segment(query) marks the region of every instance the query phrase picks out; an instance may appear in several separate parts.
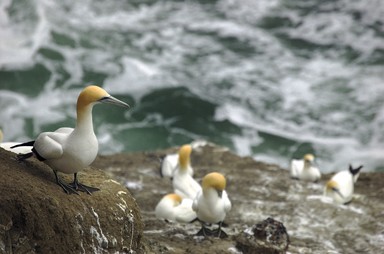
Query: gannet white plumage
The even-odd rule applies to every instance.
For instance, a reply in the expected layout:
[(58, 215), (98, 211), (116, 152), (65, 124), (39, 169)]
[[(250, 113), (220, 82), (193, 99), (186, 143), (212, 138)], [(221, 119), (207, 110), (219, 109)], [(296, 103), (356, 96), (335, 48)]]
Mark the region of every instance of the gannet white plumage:
[(176, 170), (178, 163), (178, 161), (179, 157), (177, 153), (175, 154), (169, 154), (165, 156), (162, 160), (160, 171), (160, 173), (161, 177), (170, 178), (172, 178), (175, 170)]
[(189, 199), (183, 199), (181, 196), (174, 193), (172, 193), (164, 196), (159, 202), (156, 206), (155, 210), (155, 214), (158, 219), (163, 219), (169, 221), (187, 223), (191, 222), (196, 219), (196, 213), (192, 210), (192, 206), (193, 200)]
[[(217, 232), (217, 237), (225, 237), (227, 236), (225, 232), (221, 230), (221, 226), (225, 218), (227, 213), (231, 210), (232, 205), (225, 190), (226, 186), (226, 178), (221, 174), (217, 172), (213, 172), (208, 174), (203, 178), (202, 183), (202, 190), (197, 193), (196, 197), (193, 202), (192, 209), (196, 212), (198, 220), (202, 222), (202, 229), (196, 234), (205, 236)], [(214, 231), (207, 229), (204, 225), (204, 223), (208, 223), (219, 224), (219, 228)]]
[(10, 147), (17, 145), (22, 144), (18, 142), (2, 142), (3, 140), (3, 133), (1, 129), (0, 130), (0, 147), (8, 151), (18, 154), (23, 154), (30, 153), (31, 151), (31, 147), (18, 147), (13, 149)]
[[(27, 142), (14, 147), (27, 146), (33, 146), (31, 153), (18, 157), (22, 160), (29, 158), (33, 155), (51, 167), (55, 175), (57, 184), (61, 186), (66, 193), (73, 193), (78, 194), (77, 191), (83, 191), (89, 194), (100, 189), (84, 185), (78, 182), (77, 177), (77, 173), (92, 163), (96, 157), (98, 152), (98, 142), (93, 130), (92, 113), (93, 106), (99, 103), (107, 103), (129, 108), (129, 105), (117, 99), (110, 95), (103, 89), (97, 86), (87, 86), (80, 94), (77, 101), (77, 119), (75, 128), (60, 128), (53, 132), (44, 132), (38, 135), (35, 141)], [(57, 172), (69, 174), (74, 174), (74, 180), (72, 184), (66, 184), (58, 177)]]
[(321, 179), (321, 174), (318, 168), (313, 165), (314, 159), (315, 159), (314, 155), (310, 154), (305, 154), (302, 160), (298, 160), (292, 159), (291, 164), (290, 174), (292, 178), (306, 181), (310, 181), (315, 182)]
[(190, 161), (190, 155), (192, 150), (191, 145), (183, 145), (179, 151), (179, 160), (177, 168), (173, 176), (172, 182), (175, 193), (179, 195), (183, 198), (187, 198), (194, 199), (198, 191), (201, 190), (201, 186), (199, 184), (188, 172), (191, 168)]
[(352, 199), (354, 191), (354, 185), (359, 177), (360, 171), (363, 166), (361, 166), (355, 169), (350, 165), (348, 170), (341, 171), (335, 174), (326, 184), (324, 190), (324, 195), (332, 198), (334, 202), (340, 204), (344, 204), (349, 203)]

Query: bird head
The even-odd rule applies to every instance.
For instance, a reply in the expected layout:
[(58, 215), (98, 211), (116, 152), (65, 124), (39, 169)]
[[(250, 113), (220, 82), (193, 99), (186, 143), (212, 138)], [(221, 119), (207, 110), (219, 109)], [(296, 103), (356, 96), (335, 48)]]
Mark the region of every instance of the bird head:
[(344, 197), (341, 192), (340, 192), (338, 183), (337, 182), (333, 180), (329, 180), (326, 184), (326, 191), (329, 192), (334, 192), (338, 194), (341, 198), (345, 198)]
[(225, 190), (226, 186), (226, 181), (225, 177), (221, 174), (217, 172), (213, 172), (208, 174), (203, 178), (202, 183), (203, 190), (205, 190), (209, 188), (214, 188), (218, 193), (221, 198), (221, 196), (223, 191)]
[(315, 157), (314, 156), (313, 154), (305, 154), (303, 158), (305, 162), (308, 162), (312, 163), (313, 162)]
[(181, 169), (186, 169), (190, 163), (190, 157), (192, 150), (192, 149), (191, 145), (183, 145), (179, 150), (179, 164)]
[(129, 108), (129, 105), (124, 102), (121, 101), (108, 94), (103, 88), (97, 86), (91, 85), (93, 86), (87, 86), (80, 94), (78, 98), (77, 104), (77, 108), (78, 110), (86, 107), (93, 104), (98, 103), (107, 103)]
[(182, 201), (182, 197), (180, 195), (173, 193), (169, 194), (168, 193), (165, 197), (170, 200), (173, 201), (174, 205), (175, 206), (179, 205)]

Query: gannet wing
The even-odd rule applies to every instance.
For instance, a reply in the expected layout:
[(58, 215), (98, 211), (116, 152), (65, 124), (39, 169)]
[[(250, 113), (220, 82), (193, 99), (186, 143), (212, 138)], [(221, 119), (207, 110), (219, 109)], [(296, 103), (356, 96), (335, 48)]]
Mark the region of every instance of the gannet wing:
[(230, 211), (231, 209), (231, 203), (229, 199), (226, 191), (223, 191), (222, 196), (222, 198), (224, 202), (224, 209), (226, 213)]
[(196, 219), (197, 217), (196, 213), (192, 210), (192, 208), (193, 200), (189, 199), (183, 199), (180, 205), (176, 207), (177, 211), (175, 212), (176, 216), (176, 221), (180, 222), (184, 222), (187, 223), (192, 221)]
[(291, 166), (290, 173), (292, 178), (299, 178), (300, 173), (304, 165), (303, 161), (301, 160), (292, 160), (291, 162)]
[(64, 133), (50, 132), (46, 132), (40, 134), (35, 141), (34, 148), (35, 151), (44, 159), (55, 159), (60, 158), (63, 154), (63, 140), (69, 135)]
[(196, 196), (193, 200), (192, 206), (193, 212), (194, 210), (197, 214), (198, 210), (198, 202), (202, 194), (202, 190), (201, 190), (197, 192)]
[(178, 158), (179, 158), (178, 154), (171, 154), (166, 156), (165, 156), (162, 162), (161, 169), (161, 176), (164, 177), (169, 177), (169, 178), (173, 176), (173, 173), (177, 166), (178, 162)]

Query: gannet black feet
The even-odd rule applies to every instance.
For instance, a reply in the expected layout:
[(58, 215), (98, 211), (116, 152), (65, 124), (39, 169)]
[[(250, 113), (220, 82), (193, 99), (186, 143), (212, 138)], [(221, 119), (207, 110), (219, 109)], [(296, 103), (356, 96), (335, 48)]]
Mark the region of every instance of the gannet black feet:
[(56, 171), (54, 169), (53, 171), (55, 175), (56, 181), (56, 182), (64, 191), (65, 192), (68, 194), (75, 194), (79, 195), (79, 193), (77, 192), (75, 188), (74, 188), (70, 185), (63, 182), (58, 176)]
[(58, 176), (56, 171), (53, 171), (55, 175), (56, 181), (57, 184), (68, 194), (75, 194), (79, 195), (78, 191), (80, 191), (88, 193), (90, 195), (93, 193), (91, 192), (99, 191), (100, 189), (82, 184), (78, 182), (77, 177), (77, 173), (74, 174), (74, 181), (70, 184), (68, 184), (62, 181)]
[(196, 233), (196, 236), (202, 236), (206, 237), (207, 236), (211, 236), (213, 235), (213, 231), (207, 228), (203, 225), (202, 224), (202, 228)]
[(227, 238), (228, 236), (226, 232), (221, 229), (221, 227), (223, 223), (224, 222), (220, 222), (219, 225), (220, 226), (216, 229), (211, 231), (213, 235), (219, 238), (224, 239), (222, 238)]
[(92, 192), (98, 191), (101, 189), (93, 187), (82, 184), (78, 182), (77, 177), (77, 173), (74, 173), (74, 180), (72, 184), (70, 184), (71, 188), (75, 189), (76, 191), (80, 191), (88, 193), (90, 196)]
[(211, 236), (216, 237), (221, 239), (226, 238), (228, 237), (227, 233), (221, 229), (223, 222), (220, 222), (218, 223), (219, 227), (217, 228), (212, 230), (208, 228), (205, 227), (203, 223), (201, 230), (195, 235), (200, 236)]
[(31, 151), (30, 153), (22, 154), (21, 153), (16, 155), (16, 160), (20, 162), (25, 160), (33, 156), (33, 154)]

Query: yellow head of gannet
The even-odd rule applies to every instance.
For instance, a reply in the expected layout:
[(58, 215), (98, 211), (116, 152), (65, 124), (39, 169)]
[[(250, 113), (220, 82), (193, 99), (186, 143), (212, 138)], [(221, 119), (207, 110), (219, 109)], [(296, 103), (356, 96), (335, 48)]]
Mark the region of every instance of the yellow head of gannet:
[(330, 191), (334, 191), (334, 190), (338, 189), (338, 184), (337, 182), (333, 180), (329, 180), (326, 184), (326, 189)]
[(2, 142), (3, 138), (3, 133), (1, 129), (0, 130), (0, 144)]
[(339, 203), (343, 203), (347, 201), (349, 201), (342, 193), (340, 189), (339, 183), (336, 180), (332, 179), (326, 183), (324, 191), (324, 195), (327, 196), (331, 197), (335, 202)]
[(79, 94), (77, 102), (77, 123), (84, 121), (87, 116), (92, 118), (92, 114), (91, 116), (93, 106), (97, 103), (107, 103), (116, 105), (129, 108), (129, 105), (117, 99), (110, 95), (103, 89), (97, 86), (92, 85), (87, 87)]
[(222, 191), (226, 188), (226, 179), (222, 174), (215, 172), (213, 172), (208, 174), (203, 178), (202, 183), (203, 192), (209, 188), (212, 188), (218, 191), (219, 195), (221, 196)]
[(180, 169), (185, 170), (187, 169), (190, 164), (190, 154), (191, 156), (192, 149), (191, 145), (187, 144), (189, 145), (183, 145), (179, 150), (179, 163)]
[(305, 154), (303, 158), (305, 164), (307, 165), (311, 165), (313, 162), (315, 158), (313, 154)]
[[(26, 154), (19, 157), (21, 160), (29, 158), (32, 154), (52, 168), (55, 175), (57, 184), (61, 186), (66, 193), (74, 193), (78, 194), (76, 190), (84, 191), (90, 193), (99, 189), (93, 188), (79, 183), (77, 179), (77, 173), (92, 163), (96, 157), (98, 152), (98, 142), (93, 130), (92, 115), (92, 109), (95, 104), (100, 103), (109, 103), (125, 107), (129, 107), (129, 105), (117, 99), (110, 95), (103, 89), (97, 86), (87, 86), (80, 94), (77, 101), (77, 122), (75, 128), (60, 128), (53, 132), (44, 132), (38, 135), (35, 141), (28, 142), (12, 147), (27, 146), (33, 146), (32, 153)], [(57, 171), (69, 174), (74, 174), (74, 180), (72, 184), (67, 184), (61, 181), (57, 174)]]
[(180, 195), (173, 193), (169, 194), (167, 194), (164, 198), (171, 200), (173, 202), (173, 206), (177, 206), (178, 205), (182, 202), (182, 197)]

